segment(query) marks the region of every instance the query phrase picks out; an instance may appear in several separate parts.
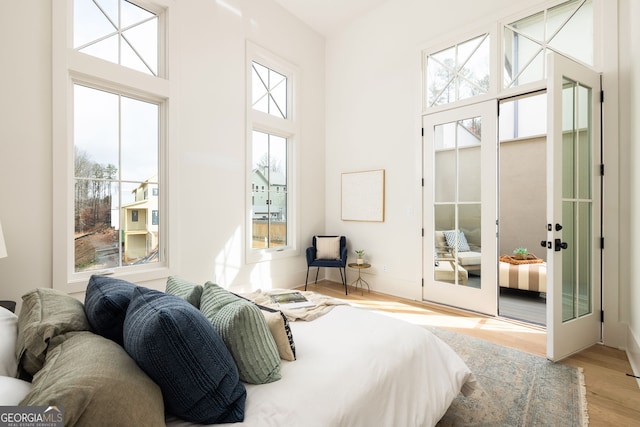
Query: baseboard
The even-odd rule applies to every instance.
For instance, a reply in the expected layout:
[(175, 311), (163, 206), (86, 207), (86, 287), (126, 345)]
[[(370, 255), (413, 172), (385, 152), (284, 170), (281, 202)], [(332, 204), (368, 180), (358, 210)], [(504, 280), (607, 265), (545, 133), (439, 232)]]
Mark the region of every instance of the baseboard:
[[(627, 356), (634, 374), (635, 375), (640, 377), (640, 343), (630, 327), (627, 327), (627, 348), (626, 350)], [(640, 387), (640, 379), (636, 379), (639, 389)]]

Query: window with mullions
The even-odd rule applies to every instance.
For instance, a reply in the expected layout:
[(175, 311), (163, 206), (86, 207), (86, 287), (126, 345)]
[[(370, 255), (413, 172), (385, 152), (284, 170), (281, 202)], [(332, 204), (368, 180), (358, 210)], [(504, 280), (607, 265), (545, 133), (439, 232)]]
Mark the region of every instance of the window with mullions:
[(295, 169), (294, 146), (296, 142), (298, 130), (294, 111), (293, 90), (296, 73), (296, 67), (277, 57), (273, 54), (251, 43), (247, 43), (247, 91), (246, 106), (248, 122), (247, 127), (247, 182), (252, 183), (247, 188), (246, 199), (251, 208), (248, 212), (246, 220), (247, 228), (246, 237), (247, 261), (254, 262), (295, 255), (295, 191), (295, 179), (291, 172)]
[(74, 88), (74, 185), (75, 205), (74, 214), (75, 272), (79, 272), (157, 262), (159, 237), (158, 220), (158, 197), (147, 197), (158, 189), (159, 105), (119, 94), (76, 84)]
[(253, 109), (267, 114), (285, 119), (288, 118), (287, 105), (287, 100), (288, 96), (287, 89), (287, 77), (277, 72), (254, 61), (252, 64), (252, 107)]
[(145, 9), (127, 0), (74, 0), (74, 38), (73, 45), (75, 50), (152, 75), (158, 75), (158, 16), (152, 12)]
[(287, 245), (287, 209), (288, 203), (287, 186), (287, 139), (276, 135), (257, 131), (253, 131), (252, 138), (252, 154), (253, 158), (252, 165), (252, 248), (256, 249), (282, 247)]
[(432, 54), (426, 56), (426, 106), (431, 107), (442, 105), (487, 93), (489, 89), (490, 79), (490, 38), (488, 33)]
[(554, 51), (578, 60), (586, 64), (593, 65), (594, 59), (594, 28), (593, 5), (592, 0), (572, 0), (511, 23), (504, 26), (504, 80), (502, 85), (506, 88), (515, 87), (546, 78), (546, 62), (548, 50)]

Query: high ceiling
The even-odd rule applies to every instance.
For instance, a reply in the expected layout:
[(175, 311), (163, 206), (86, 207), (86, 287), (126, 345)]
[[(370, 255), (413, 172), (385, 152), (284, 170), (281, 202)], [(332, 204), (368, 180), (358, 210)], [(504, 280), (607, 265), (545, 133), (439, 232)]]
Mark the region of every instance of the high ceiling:
[(279, 4), (320, 33), (326, 36), (346, 25), (355, 18), (372, 10), (388, 0), (274, 0)]

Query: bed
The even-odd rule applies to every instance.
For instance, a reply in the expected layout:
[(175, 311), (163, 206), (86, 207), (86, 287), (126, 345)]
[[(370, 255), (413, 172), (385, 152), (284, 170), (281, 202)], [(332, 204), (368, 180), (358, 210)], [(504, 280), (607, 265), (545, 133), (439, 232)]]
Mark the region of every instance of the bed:
[[(450, 347), (426, 329), (364, 309), (341, 304), (331, 307), (313, 321), (293, 321), (289, 323), (296, 350), (296, 361), (282, 360), (280, 368), (281, 379), (264, 384), (244, 384), (246, 392), (243, 426), (434, 426), (444, 414), (456, 396), (472, 392), (475, 386), (475, 378), (463, 361)], [(19, 380), (4, 382), (0, 379), (0, 405), (17, 405), (30, 387), (29, 383)], [(157, 416), (153, 403), (130, 401), (138, 398), (147, 399), (154, 394), (136, 390), (122, 403), (129, 406), (121, 411), (116, 407), (109, 407), (110, 415), (124, 411), (147, 411), (144, 417)], [(121, 346), (90, 331), (71, 332), (72, 339), (80, 337), (105, 340), (116, 350)], [(165, 424), (172, 427), (203, 425), (168, 416)], [(13, 320), (6, 309), (0, 318), (2, 329)], [(92, 363), (84, 354), (78, 366), (65, 366), (67, 370), (83, 369), (81, 365)], [(139, 386), (137, 382), (122, 388), (119, 392)], [(42, 401), (49, 406), (53, 403), (65, 405), (64, 401)], [(70, 384), (61, 395), (70, 393), (74, 386)], [(98, 413), (92, 413), (92, 427), (95, 423)], [(91, 402), (81, 410), (91, 411)], [(48, 354), (42, 371), (50, 362)], [(131, 375), (127, 375), (122, 381), (131, 381)], [(100, 351), (95, 357), (101, 357), (106, 352)], [(53, 351), (71, 341), (70, 338)], [(99, 392), (94, 392), (91, 399), (95, 399)], [(57, 353), (53, 359), (63, 359)], [(58, 380), (55, 387), (63, 387)], [(168, 397), (164, 396), (166, 410)], [(65, 410), (70, 414), (72, 405)], [(82, 420), (82, 414), (74, 416)], [(147, 425), (158, 425), (148, 421)], [(75, 425), (87, 425), (79, 422)]]
[[(256, 426), (433, 426), (442, 417), (453, 400), (463, 390), (466, 394), (473, 389), (473, 376), (462, 360), (443, 342), (425, 329), (385, 316), (349, 306), (336, 306), (328, 313), (310, 322), (299, 321), (290, 323), (296, 344), (297, 360), (292, 362), (282, 361), (282, 380), (267, 384), (248, 385), (245, 418), (241, 425)], [(173, 419), (167, 426), (189, 426), (194, 425)]]

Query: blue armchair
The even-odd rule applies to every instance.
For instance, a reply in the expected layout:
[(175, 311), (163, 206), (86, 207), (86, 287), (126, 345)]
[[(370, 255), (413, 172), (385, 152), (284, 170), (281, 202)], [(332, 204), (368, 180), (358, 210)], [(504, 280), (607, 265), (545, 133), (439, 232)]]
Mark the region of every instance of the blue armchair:
[(320, 267), (335, 268), (339, 269), (342, 283), (345, 289), (345, 294), (348, 294), (346, 279), (347, 251), (346, 240), (346, 236), (313, 236), (312, 245), (306, 249), (306, 256), (308, 268), (305, 283), (305, 292), (307, 288), (309, 271), (311, 267), (317, 267), (315, 282), (316, 284)]

